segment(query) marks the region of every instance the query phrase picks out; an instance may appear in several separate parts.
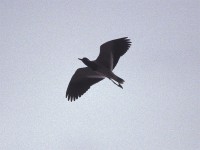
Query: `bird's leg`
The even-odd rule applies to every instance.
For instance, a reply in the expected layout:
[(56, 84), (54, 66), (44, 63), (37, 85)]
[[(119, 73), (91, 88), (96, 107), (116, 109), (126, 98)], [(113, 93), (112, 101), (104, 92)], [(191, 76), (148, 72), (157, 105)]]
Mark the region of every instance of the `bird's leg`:
[(119, 87), (123, 89), (122, 85), (120, 84), (118, 84)]
[(113, 80), (109, 78), (114, 84), (123, 89), (122, 85), (118, 83), (118, 84), (113, 81)]

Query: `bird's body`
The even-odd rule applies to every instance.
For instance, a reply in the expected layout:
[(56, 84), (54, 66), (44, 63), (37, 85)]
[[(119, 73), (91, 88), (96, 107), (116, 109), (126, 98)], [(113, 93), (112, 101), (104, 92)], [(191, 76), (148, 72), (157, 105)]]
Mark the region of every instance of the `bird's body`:
[(112, 79), (121, 84), (123, 84), (124, 80), (120, 78), (113, 73), (111, 69), (106, 67), (101, 64), (99, 64), (99, 63), (95, 61), (91, 61), (87, 58), (82, 58), (84, 59), (79, 59), (83, 61), (83, 63), (95, 72), (100, 76), (103, 78), (104, 77), (108, 77), (106, 78)]
[(82, 59), (78, 58), (88, 67), (77, 69), (71, 80), (67, 89), (66, 95), (66, 99), (68, 96), (68, 100), (72, 100), (71, 101), (76, 99), (85, 93), (90, 87), (91, 86), (96, 83), (107, 77), (109, 79), (115, 84), (120, 87), (122, 88), (121, 84), (123, 84), (124, 80), (119, 77), (112, 72), (112, 71), (115, 67), (119, 59), (122, 55), (126, 53), (126, 52), (129, 48), (131, 44), (130, 40), (126, 38), (121, 38), (119, 39), (114, 40), (104, 43), (100, 48), (100, 53), (96, 60), (92, 61), (85, 57)]

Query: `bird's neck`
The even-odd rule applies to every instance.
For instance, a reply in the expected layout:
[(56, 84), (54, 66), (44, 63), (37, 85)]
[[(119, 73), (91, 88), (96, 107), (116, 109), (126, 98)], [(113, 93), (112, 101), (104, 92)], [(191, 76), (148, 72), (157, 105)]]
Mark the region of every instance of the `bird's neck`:
[(96, 69), (97, 71), (98, 66), (95, 62), (91, 61), (85, 61), (84, 64), (90, 68), (95, 71)]

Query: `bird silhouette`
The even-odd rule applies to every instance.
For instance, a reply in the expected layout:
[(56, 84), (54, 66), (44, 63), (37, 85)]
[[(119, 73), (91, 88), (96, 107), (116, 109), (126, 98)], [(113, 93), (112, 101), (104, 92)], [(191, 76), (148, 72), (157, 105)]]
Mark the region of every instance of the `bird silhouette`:
[(118, 62), (120, 57), (124, 55), (130, 47), (131, 45), (131, 41), (127, 37), (123, 37), (123, 38), (116, 39), (109, 41), (105, 43), (100, 46), (100, 51), (99, 55), (96, 60), (92, 61), (85, 57), (81, 59), (77, 58), (82, 61), (87, 67), (77, 69), (70, 81), (66, 92), (66, 99), (67, 97), (70, 102), (74, 101), (83, 95), (91, 86), (104, 79), (104, 78), (108, 78), (109, 79), (120, 88), (124, 88), (120, 85), (124, 83), (124, 80), (119, 77), (112, 72)]

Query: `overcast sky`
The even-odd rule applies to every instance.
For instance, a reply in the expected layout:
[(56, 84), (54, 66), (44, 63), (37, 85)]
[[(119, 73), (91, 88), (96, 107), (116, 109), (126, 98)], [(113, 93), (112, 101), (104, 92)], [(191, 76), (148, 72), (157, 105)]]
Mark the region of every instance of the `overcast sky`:
[[(115, 0), (82, 1), (54, 0), (44, 1), (0, 0), (0, 132), (0, 150), (7, 150), (200, 150), (200, 144), (200, 29), (199, 0)], [(76, 69), (85, 65), (76, 58), (87, 57), (92, 60), (98, 56), (100, 45), (107, 41), (125, 36), (129, 37), (133, 43), (130, 49), (120, 60), (113, 72), (125, 80), (124, 89), (119, 88), (110, 81), (106, 79), (95, 85), (85, 94), (75, 102), (68, 102), (64, 96), (69, 82)]]

